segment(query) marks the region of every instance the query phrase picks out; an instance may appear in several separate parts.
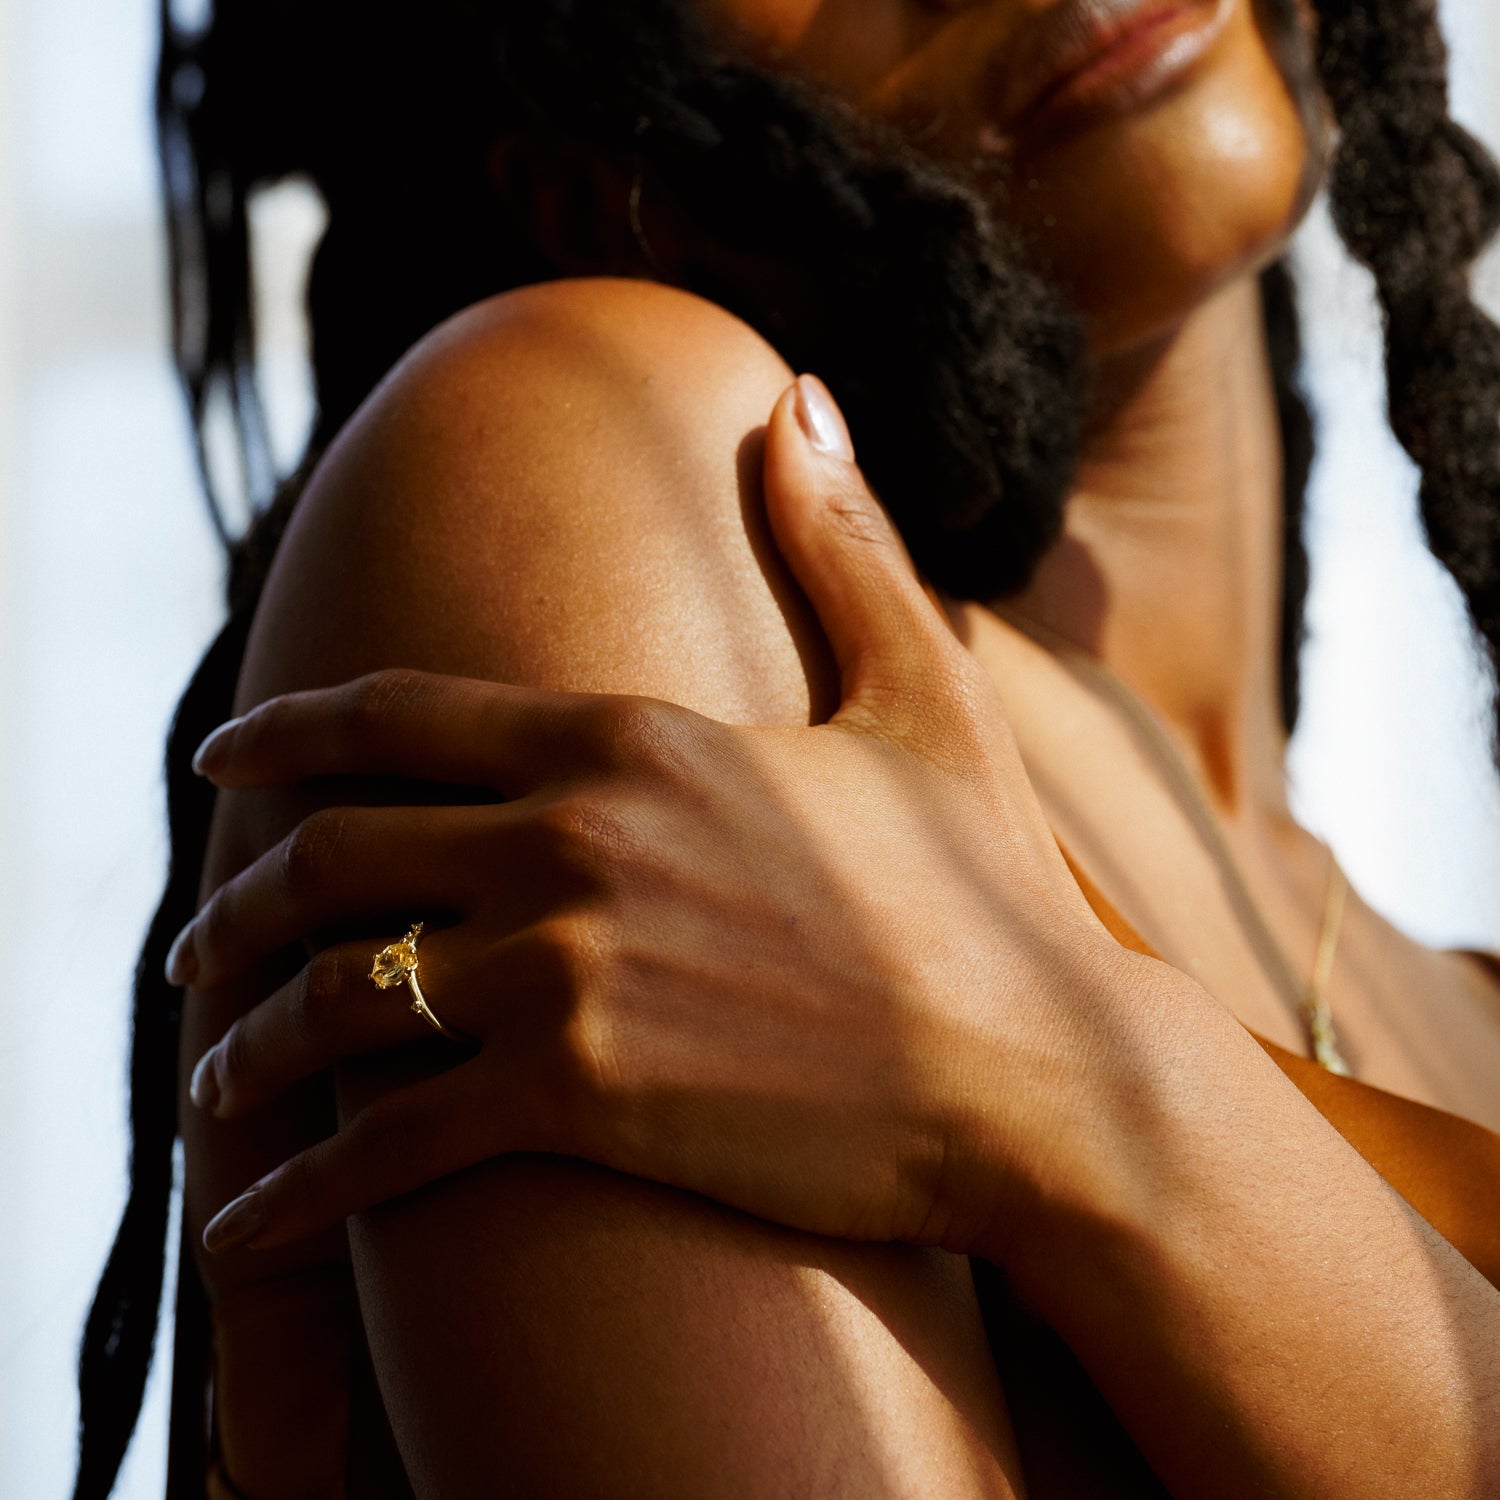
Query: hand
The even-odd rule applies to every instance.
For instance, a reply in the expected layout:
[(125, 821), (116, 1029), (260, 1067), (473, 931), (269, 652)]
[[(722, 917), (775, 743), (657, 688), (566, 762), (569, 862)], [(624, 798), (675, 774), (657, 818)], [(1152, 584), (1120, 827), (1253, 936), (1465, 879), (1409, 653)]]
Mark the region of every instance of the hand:
[[(503, 800), (469, 806), (320, 810), (210, 899), (174, 947), (169, 977), (203, 991), (233, 982), (270, 954), (350, 923), (389, 919), (391, 940), (424, 916), (419, 982), (443, 1022), (475, 1039), (444, 1073), (377, 1098), (334, 1135), (264, 1178), (208, 1225), (207, 1246), (284, 1244), (479, 1160), (517, 1150), (574, 1154), (824, 1235), (993, 1249), (998, 1225), (1026, 1212), (1027, 1195), (1055, 1186), (1060, 1141), (1075, 1155), (1107, 1152), (1111, 1120), (1100, 1072), (1139, 963), (1103, 931), (1068, 871), (1025, 774), (996, 691), (917, 579), (903, 546), (852, 462), (841, 420), (820, 388), (805, 381), (787, 391), (770, 419), (766, 447), (766, 503), (776, 540), (818, 614), (842, 674), (842, 704), (825, 726), (735, 728), (655, 699), (548, 692), (398, 671), (270, 701), (218, 731), (200, 751), (199, 768), (222, 787), (270, 787), (322, 776), (394, 776), (489, 790)], [(196, 1068), (193, 1099), (234, 1117), (341, 1059), (433, 1036), (398, 994), (374, 990), (369, 941), (326, 947), (285, 987), (239, 1019)]]

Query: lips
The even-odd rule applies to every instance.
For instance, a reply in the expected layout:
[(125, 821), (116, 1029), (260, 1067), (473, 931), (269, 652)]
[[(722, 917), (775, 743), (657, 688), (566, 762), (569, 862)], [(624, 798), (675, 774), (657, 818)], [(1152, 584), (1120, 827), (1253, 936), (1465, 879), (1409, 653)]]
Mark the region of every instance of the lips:
[(1222, 31), (1235, 0), (1066, 0), (1043, 13), (1007, 46), (997, 62), (996, 85), (992, 93), (1004, 137), (1011, 141), (1052, 136), (1153, 97), (1191, 67)]

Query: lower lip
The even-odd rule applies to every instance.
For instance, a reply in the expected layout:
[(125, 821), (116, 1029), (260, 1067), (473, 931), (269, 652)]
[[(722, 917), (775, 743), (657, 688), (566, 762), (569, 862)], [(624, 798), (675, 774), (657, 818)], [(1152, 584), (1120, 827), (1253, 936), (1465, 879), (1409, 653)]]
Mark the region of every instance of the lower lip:
[(1190, 73), (1215, 44), (1225, 29), (1234, 0), (1197, 0), (1178, 9), (1157, 14), (1119, 37), (1100, 55), (1052, 89), (1005, 133), (1013, 145), (1024, 144), (1029, 150), (1054, 145), (1097, 124), (1135, 111), (1166, 95)]

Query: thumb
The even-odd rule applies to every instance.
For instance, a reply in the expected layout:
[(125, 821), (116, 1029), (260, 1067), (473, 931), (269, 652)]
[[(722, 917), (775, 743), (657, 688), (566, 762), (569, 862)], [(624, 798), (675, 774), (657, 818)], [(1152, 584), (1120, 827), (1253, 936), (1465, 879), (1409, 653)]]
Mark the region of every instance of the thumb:
[(889, 719), (894, 704), (931, 692), (948, 676), (958, 644), (936, 599), (927, 592), (900, 537), (856, 465), (848, 429), (826, 386), (814, 376), (803, 374), (783, 394), (774, 409), (766, 432), (764, 473), (767, 513), (777, 544), (819, 618), (841, 673), (843, 704), (835, 719), (855, 708)]

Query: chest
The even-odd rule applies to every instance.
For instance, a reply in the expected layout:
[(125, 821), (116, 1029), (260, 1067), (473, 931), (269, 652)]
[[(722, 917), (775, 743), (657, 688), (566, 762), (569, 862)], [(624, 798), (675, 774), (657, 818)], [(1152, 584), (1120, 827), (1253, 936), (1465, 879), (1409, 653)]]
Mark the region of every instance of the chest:
[[(996, 636), (976, 635), (974, 648), (1002, 692), (1029, 774), (1059, 841), (1118, 911), (1163, 958), (1201, 983), (1248, 1027), (1295, 1053), (1308, 1054), (1307, 1030), (1296, 1001), (1312, 977), (1324, 924), (1329, 867), (1327, 847), (1289, 818), (1226, 819), (1184, 794), (1137, 723), (1031, 643), (1006, 640), (1015, 633), (996, 626)], [(1326, 994), (1342, 1048), (1357, 1078), (1500, 1129), (1500, 972), (1474, 956), (1428, 949), (1407, 937), (1351, 892), (1345, 906)]]

